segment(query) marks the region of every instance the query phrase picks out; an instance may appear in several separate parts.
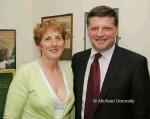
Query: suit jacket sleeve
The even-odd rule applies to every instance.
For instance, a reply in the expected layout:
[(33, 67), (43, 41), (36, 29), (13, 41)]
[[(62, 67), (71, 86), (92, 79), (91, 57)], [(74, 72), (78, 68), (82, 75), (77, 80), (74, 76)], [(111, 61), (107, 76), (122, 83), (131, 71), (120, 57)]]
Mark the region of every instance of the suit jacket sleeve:
[(135, 100), (135, 104), (133, 105), (132, 109), (134, 116), (133, 114), (133, 119), (145, 119), (146, 116), (147, 118), (147, 109), (149, 104), (150, 96), (150, 91), (149, 89), (150, 85), (150, 81), (147, 62), (146, 58), (144, 58), (138, 63), (137, 64), (134, 71), (133, 70), (133, 74), (131, 78), (132, 80), (132, 84), (131, 82), (132, 86), (131, 85), (132, 89), (132, 95)]

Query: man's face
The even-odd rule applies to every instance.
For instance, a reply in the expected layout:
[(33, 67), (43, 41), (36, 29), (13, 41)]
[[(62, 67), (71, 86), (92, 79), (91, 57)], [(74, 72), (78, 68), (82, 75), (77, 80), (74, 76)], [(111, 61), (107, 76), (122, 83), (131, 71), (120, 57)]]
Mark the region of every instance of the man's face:
[(101, 52), (105, 51), (112, 47), (115, 42), (115, 40), (118, 30), (116, 26), (114, 24), (114, 19), (115, 18), (111, 17), (105, 16), (107, 17), (91, 17), (89, 20), (89, 25), (87, 26), (88, 34), (90, 40), (93, 47), (96, 51)]

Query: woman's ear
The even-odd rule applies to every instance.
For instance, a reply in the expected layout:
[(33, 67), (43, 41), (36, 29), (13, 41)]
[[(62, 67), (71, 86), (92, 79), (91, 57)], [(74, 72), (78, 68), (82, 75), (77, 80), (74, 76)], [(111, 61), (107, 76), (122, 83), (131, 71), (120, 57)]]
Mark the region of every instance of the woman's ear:
[(39, 51), (41, 56), (42, 56), (42, 52), (41, 47), (40, 45), (36, 45), (36, 46)]
[(41, 51), (41, 47), (39, 43), (37, 46), (36, 44), (37, 49), (40, 51)]

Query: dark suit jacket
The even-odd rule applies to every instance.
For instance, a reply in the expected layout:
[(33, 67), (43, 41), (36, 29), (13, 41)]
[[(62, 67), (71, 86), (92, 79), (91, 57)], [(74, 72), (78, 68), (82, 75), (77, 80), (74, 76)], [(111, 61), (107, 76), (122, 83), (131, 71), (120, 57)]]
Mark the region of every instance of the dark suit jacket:
[[(148, 107), (148, 102), (150, 99), (150, 79), (147, 64), (147, 60), (145, 57), (133, 52), (126, 49), (120, 47), (116, 45), (113, 55), (108, 68), (99, 97), (99, 101), (97, 104), (97, 108), (96, 110), (94, 119), (147, 119), (148, 111), (149, 105)], [(89, 49), (84, 51), (77, 53), (73, 56), (72, 63), (72, 67), (74, 75), (74, 87), (76, 102), (75, 100), (76, 112), (76, 119), (81, 119), (81, 109), (83, 88), (84, 78), (85, 73), (87, 64), (91, 51), (91, 49)]]

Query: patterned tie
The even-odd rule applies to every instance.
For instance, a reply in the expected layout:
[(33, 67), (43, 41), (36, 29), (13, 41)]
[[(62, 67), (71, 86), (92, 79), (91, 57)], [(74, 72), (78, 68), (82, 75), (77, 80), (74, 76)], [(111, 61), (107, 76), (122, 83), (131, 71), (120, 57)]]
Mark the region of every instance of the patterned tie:
[(99, 65), (98, 60), (101, 56), (101, 54), (97, 53), (96, 55), (95, 53), (95, 57), (94, 60), (91, 65), (90, 72), (88, 80), (87, 88), (86, 97), (85, 106), (84, 115), (84, 119), (92, 119), (94, 118), (94, 114), (96, 107), (97, 104), (92, 100), (97, 99), (98, 99), (100, 87), (100, 69)]

